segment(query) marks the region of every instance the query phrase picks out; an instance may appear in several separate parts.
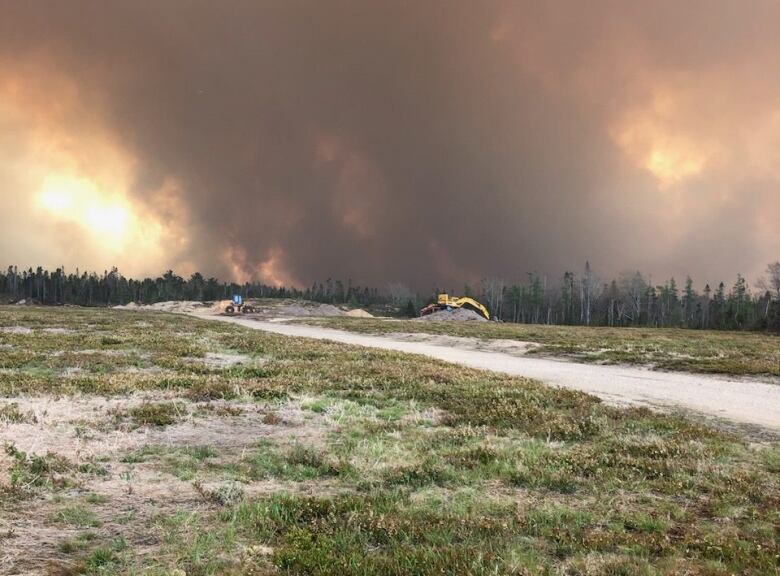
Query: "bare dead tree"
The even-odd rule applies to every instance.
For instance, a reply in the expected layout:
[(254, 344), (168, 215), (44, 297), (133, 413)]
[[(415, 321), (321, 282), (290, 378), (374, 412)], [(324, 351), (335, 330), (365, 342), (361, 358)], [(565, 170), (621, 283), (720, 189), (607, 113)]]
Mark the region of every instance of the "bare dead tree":
[(767, 265), (766, 272), (766, 276), (762, 278), (757, 282), (757, 286), (763, 290), (770, 292), (771, 297), (776, 300), (780, 300), (780, 260)]
[(496, 277), (488, 277), (482, 279), (481, 284), (483, 294), (489, 309), (494, 316), (500, 317), (501, 313), (501, 306), (504, 296), (504, 291), (506, 283), (504, 279)]
[(591, 316), (594, 302), (597, 300), (601, 293), (601, 285), (598, 279), (592, 270), (588, 260), (586, 262), (584, 274), (581, 281), (584, 315), (584, 321), (585, 325), (591, 325)]

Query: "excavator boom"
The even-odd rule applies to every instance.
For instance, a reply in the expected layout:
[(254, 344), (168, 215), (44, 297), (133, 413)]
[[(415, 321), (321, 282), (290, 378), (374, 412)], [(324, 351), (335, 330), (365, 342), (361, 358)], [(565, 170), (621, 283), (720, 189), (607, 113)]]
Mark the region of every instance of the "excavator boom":
[(475, 309), (479, 312), (488, 320), (490, 320), (490, 315), (486, 307), (477, 301), (472, 298), (468, 297), (461, 297), (456, 300), (454, 307), (461, 307), (465, 305), (468, 305)]

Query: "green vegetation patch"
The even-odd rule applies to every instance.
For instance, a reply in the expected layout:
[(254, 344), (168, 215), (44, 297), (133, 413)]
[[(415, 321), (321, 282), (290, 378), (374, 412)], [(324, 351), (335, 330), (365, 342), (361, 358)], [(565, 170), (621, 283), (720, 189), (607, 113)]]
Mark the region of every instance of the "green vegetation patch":
[[(696, 566), (707, 567), (707, 574), (728, 574), (737, 567), (740, 573), (768, 574), (777, 567), (770, 527), (765, 527), (762, 537), (753, 532), (744, 538), (710, 523), (691, 527), (689, 514), (679, 511), (680, 521), (669, 520), (664, 511), (645, 505), (643, 510), (626, 510), (619, 506), (605, 511), (577, 502), (547, 502), (533, 498), (498, 500), (473, 491), (411, 493), (398, 489), (378, 493), (359, 493), (327, 497), (281, 494), (242, 503), (219, 515), (219, 530), (233, 539), (260, 543), (270, 557), (242, 559), (260, 566), (269, 561), (285, 574), (331, 574), (336, 572), (349, 575), (420, 574), (549, 574), (562, 573), (628, 574), (687, 573)], [(208, 552), (223, 546), (192, 537), (173, 545), (185, 550), (197, 545), (207, 558), (219, 557)], [(239, 564), (236, 560), (230, 567), (236, 570)]]
[(128, 413), (135, 423), (139, 425), (160, 426), (166, 426), (174, 423), (180, 418), (180, 411), (174, 402), (146, 402), (130, 409)]
[(63, 507), (57, 511), (54, 517), (54, 521), (63, 524), (80, 527), (97, 527), (101, 525), (100, 521), (93, 511), (84, 505), (80, 504), (74, 504)]
[[(0, 500), (4, 515), (46, 510), (40, 521), (63, 528), (58, 551), (66, 574), (272, 574), (415, 575), (419, 574), (622, 575), (689, 574), (699, 576), (776, 574), (780, 552), (780, 451), (776, 444), (757, 444), (676, 415), (610, 407), (583, 393), (552, 388), (533, 381), (477, 371), (407, 355), (283, 337), (174, 315), (97, 310), (27, 308), (21, 311), (2, 309), (0, 321), (32, 330), (0, 333), (14, 348), (0, 348), (0, 355), (17, 354), (0, 373), (2, 394), (121, 394), (138, 390), (163, 390), (167, 399), (138, 405), (120, 416), (140, 426), (192, 425), (195, 434), (201, 419), (224, 418), (243, 434), (232, 442), (210, 444), (194, 434), (188, 444), (141, 446), (129, 452), (72, 464), (54, 455), (35, 456), (8, 445), (0, 474), (9, 491)], [(213, 400), (218, 407), (185, 422), (178, 412), (179, 398)], [(191, 361), (215, 353), (249, 358), (240, 365), (222, 367)], [(582, 351), (572, 335), (548, 334), (545, 346), (572, 346), (573, 355)], [(679, 352), (679, 343), (660, 344), (660, 333), (646, 348), (657, 347), (661, 356)], [(75, 333), (56, 334), (43, 331), (47, 321)], [(101, 522), (102, 512), (116, 503), (116, 520)], [(164, 497), (167, 484), (175, 485), (176, 497)], [(78, 366), (80, 371), (64, 378), (61, 371)], [(121, 359), (114, 368), (104, 359), (107, 355)], [(10, 416), (3, 426), (17, 426), (17, 416)], [(602, 345), (585, 334), (586, 346)], [(516, 329), (490, 324), (488, 330)], [(243, 411), (230, 409), (240, 400)]]
[(72, 464), (59, 455), (48, 453), (44, 455), (30, 454), (20, 450), (14, 445), (7, 442), (4, 447), (5, 454), (11, 459), (11, 464), (7, 472), (7, 477), (13, 490), (27, 491), (35, 487), (62, 487), (68, 485), (68, 478), (67, 473), (72, 470)]
[(490, 322), (426, 322), (336, 317), (298, 320), (303, 323), (367, 334), (418, 333), (446, 336), (468, 337), (486, 340), (507, 339), (540, 344), (527, 353), (571, 358), (579, 361), (617, 364), (621, 363), (649, 365), (657, 369), (741, 375), (765, 375), (780, 376), (780, 336), (762, 333), (660, 328), (624, 328), (534, 325)]
[(297, 443), (282, 449), (269, 443), (265, 442), (260, 444), (257, 451), (244, 460), (247, 470), (247, 476), (254, 480), (272, 477), (274, 478), (300, 481), (326, 477), (334, 477), (344, 472), (345, 464), (332, 460), (330, 456), (314, 448)]

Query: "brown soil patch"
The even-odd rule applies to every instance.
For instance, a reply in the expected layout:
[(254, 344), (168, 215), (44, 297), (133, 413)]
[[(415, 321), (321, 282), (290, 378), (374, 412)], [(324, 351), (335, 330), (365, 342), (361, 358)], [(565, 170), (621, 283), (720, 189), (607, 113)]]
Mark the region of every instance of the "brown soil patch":
[[(88, 530), (96, 534), (95, 542), (105, 542), (120, 536), (128, 542), (137, 557), (153, 554), (161, 547), (160, 534), (151, 528), (157, 515), (184, 511), (215, 510), (221, 505), (208, 495), (229, 481), (210, 477), (207, 484), (182, 480), (168, 472), (155, 455), (137, 462), (127, 456), (146, 447), (170, 450), (207, 446), (215, 450), (214, 462), (238, 461), (264, 439), (282, 446), (296, 443), (312, 447), (321, 447), (332, 424), (322, 415), (303, 410), (299, 400), (273, 407), (241, 402), (192, 402), (158, 393), (138, 394), (120, 398), (108, 398), (93, 396), (14, 398), (12, 402), (0, 401), (0, 407), (10, 404), (31, 417), (21, 422), (0, 421), (0, 436), (21, 451), (42, 456), (51, 453), (66, 459), (71, 470), (62, 476), (68, 480), (64, 487), (28, 487), (25, 493), (10, 496), (0, 493), (0, 574), (52, 574), (65, 570), (79, 554), (63, 555), (58, 547)], [(143, 402), (173, 401), (181, 410), (181, 420), (166, 427), (144, 426), (133, 429), (116, 426), (116, 416)], [(252, 497), (283, 491), (317, 494), (336, 491), (336, 487), (320, 481), (292, 482), (265, 479), (261, 481), (240, 484), (240, 495)], [(58, 511), (68, 505), (84, 505), (96, 516), (98, 526), (88, 528), (63, 524), (56, 520)], [(0, 453), (0, 489), (10, 487), (9, 471), (16, 461), (4, 451)], [(100, 473), (83, 472), (83, 464), (100, 468)], [(97, 494), (101, 499), (91, 503), (85, 500), (88, 494)]]

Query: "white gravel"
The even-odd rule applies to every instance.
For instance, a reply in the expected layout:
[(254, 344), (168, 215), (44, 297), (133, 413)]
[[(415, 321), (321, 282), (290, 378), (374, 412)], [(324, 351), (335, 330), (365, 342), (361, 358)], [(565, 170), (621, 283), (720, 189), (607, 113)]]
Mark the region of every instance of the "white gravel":
[(484, 316), (471, 309), (463, 308), (458, 308), (454, 309), (445, 309), (416, 318), (412, 321), (421, 322), (486, 322), (487, 320)]
[(231, 322), (247, 327), (290, 336), (322, 339), (362, 346), (418, 354), (471, 367), (537, 379), (553, 385), (585, 391), (614, 404), (629, 404), (665, 408), (684, 409), (742, 424), (748, 424), (780, 430), (780, 385), (733, 377), (729, 378), (697, 374), (653, 371), (642, 367), (593, 365), (554, 359), (513, 355), (504, 352), (482, 351), (457, 346), (415, 341), (406, 341), (390, 337), (358, 334), (320, 327), (256, 321), (237, 317), (209, 317), (215, 320)]

